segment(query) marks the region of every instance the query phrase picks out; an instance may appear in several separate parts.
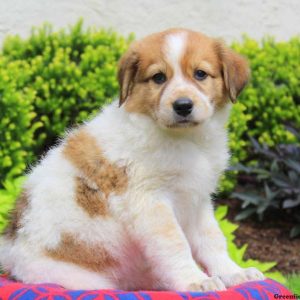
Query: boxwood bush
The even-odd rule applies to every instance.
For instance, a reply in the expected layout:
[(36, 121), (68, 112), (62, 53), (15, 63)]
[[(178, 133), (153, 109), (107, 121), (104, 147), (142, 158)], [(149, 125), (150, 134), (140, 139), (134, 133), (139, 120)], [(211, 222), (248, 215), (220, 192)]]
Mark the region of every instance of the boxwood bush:
[[(278, 144), (297, 143), (295, 136), (288, 130), (286, 129), (286, 125), (300, 129), (300, 37), (295, 37), (287, 42), (277, 42), (271, 38), (265, 38), (260, 43), (245, 36), (243, 41), (233, 43), (232, 48), (243, 55), (247, 57), (251, 68), (251, 79), (247, 87), (233, 107), (230, 120), (228, 125), (229, 129), (229, 142), (232, 153), (232, 164), (241, 163), (245, 161), (251, 164), (251, 151), (248, 150), (251, 146), (250, 137), (254, 138), (260, 143), (273, 147)], [(222, 182), (221, 190), (228, 192), (234, 187), (235, 181), (234, 172), (230, 172)]]
[[(102, 30), (83, 29), (82, 20), (67, 30), (53, 32), (52, 27), (47, 24), (40, 28), (33, 29), (31, 36), (26, 40), (14, 35), (5, 40), (0, 58), (0, 181), (20, 174), (25, 170), (25, 166), (37, 159), (39, 155), (50, 147), (66, 128), (85, 119), (115, 97), (118, 92), (116, 69), (118, 59), (128, 46), (133, 37), (125, 38), (110, 30)], [(235, 50), (248, 57), (252, 71), (252, 80), (233, 109), (228, 127), (230, 132), (230, 145), (233, 163), (248, 161), (249, 134), (260, 142), (272, 146), (278, 143), (286, 143), (295, 142), (292, 134), (284, 128), (286, 124), (296, 128), (300, 126), (300, 53), (300, 38), (296, 37), (287, 42), (275, 42), (272, 38), (265, 39), (260, 43), (248, 38), (232, 45)], [(221, 190), (227, 192), (233, 188), (235, 182), (233, 172), (222, 181)]]
[[(246, 37), (242, 43), (234, 43), (233, 48), (240, 53), (246, 56), (249, 59), (252, 75), (250, 83), (240, 98), (238, 103), (234, 109), (229, 127), (231, 130), (232, 142), (238, 142), (236, 138), (236, 134), (242, 133), (239, 135), (244, 141), (247, 134), (257, 139), (259, 143), (274, 146), (279, 143), (287, 143), (296, 141), (295, 137), (290, 131), (286, 130), (285, 125), (289, 125), (296, 128), (300, 127), (300, 52), (300, 37), (293, 38), (288, 42), (276, 42), (271, 38), (266, 38), (260, 43)], [(238, 156), (243, 159), (247, 154), (245, 144), (241, 144)], [(243, 125), (243, 130), (239, 127)], [(243, 122), (239, 121), (242, 117)]]
[(33, 29), (31, 36), (27, 39), (22, 39), (18, 36), (11, 36), (5, 40), (0, 58), (0, 181), (20, 174), (25, 170), (25, 166), (37, 159), (39, 155), (49, 148), (67, 127), (86, 119), (92, 114), (100, 109), (106, 102), (110, 102), (117, 94), (118, 88), (116, 77), (117, 62), (132, 38), (125, 38), (110, 30), (101, 30), (83, 29), (82, 20), (68, 30), (53, 32), (51, 26), (47, 24), (40, 28)]
[(8, 62), (5, 57), (0, 57), (0, 181), (7, 177), (13, 177), (21, 173), (25, 169), (26, 163), (32, 161), (33, 157), (33, 149), (35, 146), (34, 137), (34, 133), (41, 124), (33, 119), (37, 117), (33, 106), (34, 100), (36, 94), (32, 87), (25, 85), (30, 72), (29, 64), (25, 61), (14, 61)]

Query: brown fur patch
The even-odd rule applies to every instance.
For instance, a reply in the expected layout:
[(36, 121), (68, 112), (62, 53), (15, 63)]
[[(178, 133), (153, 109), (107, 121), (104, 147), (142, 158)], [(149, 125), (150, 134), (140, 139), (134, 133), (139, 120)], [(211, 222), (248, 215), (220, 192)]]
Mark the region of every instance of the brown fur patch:
[(26, 209), (27, 209), (28, 205), (28, 194), (25, 189), (16, 201), (15, 208), (11, 211), (10, 218), (9, 222), (3, 233), (8, 237), (12, 239), (15, 239), (17, 234), (18, 229), (21, 228), (21, 220)]
[[(153, 75), (159, 72), (164, 72), (169, 80), (173, 75), (173, 71), (164, 60), (163, 48), (165, 36), (171, 32), (177, 30), (170, 30), (150, 35), (140, 41), (133, 44), (120, 61), (119, 68), (119, 83), (122, 91), (126, 86), (130, 86), (130, 93), (128, 93), (124, 99), (121, 94), (120, 104), (125, 103), (126, 110), (130, 112), (135, 112), (145, 114), (155, 118), (154, 111), (159, 104), (160, 97), (166, 84), (159, 85), (153, 82), (151, 79)], [(134, 65), (129, 63), (132, 61), (132, 57), (135, 57)], [(125, 102), (127, 96), (130, 96), (130, 100)], [(133, 67), (135, 68), (135, 72), (131, 72)], [(132, 75), (126, 77), (126, 73)]]
[(95, 139), (84, 129), (80, 129), (69, 136), (66, 142), (63, 152), (67, 159), (71, 161), (76, 168), (78, 168), (85, 178), (95, 184), (100, 191), (96, 191), (85, 182), (76, 180), (77, 200), (81, 207), (82, 207), (91, 215), (101, 214), (102, 215), (107, 213), (107, 205), (106, 201), (108, 196), (112, 193), (119, 195), (126, 191), (128, 180), (125, 168), (122, 168), (108, 161), (103, 154)]
[(187, 48), (182, 61), (182, 68), (189, 79), (193, 79), (193, 72), (197, 69), (205, 71), (209, 76), (203, 81), (194, 81), (202, 92), (206, 94), (215, 104), (217, 108), (222, 107), (226, 103), (229, 97), (234, 102), (246, 84), (249, 78), (249, 68), (246, 60), (225, 45), (222, 41), (209, 37), (197, 32), (189, 31), (188, 33)]
[(108, 207), (106, 199), (103, 197), (99, 189), (95, 189), (89, 186), (87, 182), (82, 178), (77, 177), (79, 178), (76, 178), (76, 200), (79, 205), (88, 213), (90, 217), (93, 217), (99, 215), (104, 216), (108, 214)]
[(222, 64), (222, 69), (224, 84), (226, 89), (227, 95), (233, 103), (234, 103), (241, 92), (244, 88), (248, 81), (250, 77), (250, 71), (247, 60), (243, 57), (232, 50), (226, 47), (222, 42), (218, 42), (216, 47)]
[[(196, 32), (190, 31), (187, 38), (187, 47), (181, 62), (183, 72), (187, 79), (193, 83), (196, 87), (210, 99), (212, 100), (217, 108), (223, 106), (227, 101), (228, 96), (226, 92), (222, 75), (222, 64), (215, 46), (216, 40), (200, 33)], [(194, 72), (197, 70), (204, 70), (208, 75), (206, 79), (199, 81), (194, 78)]]
[(46, 249), (46, 255), (54, 259), (74, 264), (95, 272), (101, 272), (108, 268), (116, 266), (118, 263), (107, 251), (103, 246), (99, 245), (94, 245), (81, 241), (77, 238), (70, 234), (62, 234), (61, 241), (57, 248), (53, 249)]
[(158, 239), (163, 239), (167, 240), (172, 241), (172, 247), (178, 251), (186, 251), (186, 244), (184, 241), (180, 227), (176, 223), (175, 217), (170, 209), (166, 204), (162, 203), (158, 203), (154, 206), (148, 210), (148, 218), (157, 219), (160, 215), (160, 222), (152, 223), (152, 231), (154, 236)]

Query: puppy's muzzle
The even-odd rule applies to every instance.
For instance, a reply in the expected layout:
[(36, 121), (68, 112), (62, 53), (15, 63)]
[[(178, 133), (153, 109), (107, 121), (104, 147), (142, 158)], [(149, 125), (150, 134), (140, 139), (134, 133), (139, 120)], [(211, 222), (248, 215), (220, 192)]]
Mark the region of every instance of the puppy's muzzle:
[(173, 109), (176, 113), (178, 115), (184, 117), (186, 117), (191, 114), (191, 113), (193, 109), (193, 104), (192, 100), (188, 98), (185, 98), (181, 97), (183, 98), (178, 98), (173, 104)]

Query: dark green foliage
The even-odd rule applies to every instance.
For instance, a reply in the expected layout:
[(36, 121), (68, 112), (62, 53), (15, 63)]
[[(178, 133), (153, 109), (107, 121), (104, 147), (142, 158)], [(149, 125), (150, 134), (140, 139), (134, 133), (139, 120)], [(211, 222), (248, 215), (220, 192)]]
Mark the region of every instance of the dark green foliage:
[[(252, 153), (251, 160), (256, 162), (250, 166), (246, 166), (238, 163), (233, 169), (240, 171), (239, 181), (242, 191), (233, 193), (232, 196), (242, 201), (242, 207), (243, 211), (235, 217), (239, 220), (246, 218), (254, 214), (258, 214), (259, 220), (263, 220), (264, 215), (266, 211), (274, 210), (284, 210), (293, 215), (295, 219), (299, 221), (300, 213), (300, 144), (280, 144), (272, 149), (266, 145), (260, 145), (255, 139), (251, 138), (252, 142), (252, 147), (248, 153)], [(300, 233), (300, 222), (291, 231), (292, 238)], [(289, 130), (294, 133), (295, 138), (300, 142), (300, 134), (293, 129)]]
[(118, 86), (116, 78), (117, 61), (128, 46), (130, 39), (126, 39), (111, 31), (103, 30), (83, 30), (82, 20), (68, 30), (63, 30), (53, 33), (50, 25), (45, 25), (39, 29), (33, 29), (32, 34), (28, 39), (24, 40), (17, 36), (9, 37), (4, 42), (0, 64), (0, 183), (5, 178), (21, 174), (29, 163), (33, 162), (43, 151), (48, 149), (65, 130), (66, 128), (84, 120), (97, 111), (106, 103), (111, 101), (118, 93)]

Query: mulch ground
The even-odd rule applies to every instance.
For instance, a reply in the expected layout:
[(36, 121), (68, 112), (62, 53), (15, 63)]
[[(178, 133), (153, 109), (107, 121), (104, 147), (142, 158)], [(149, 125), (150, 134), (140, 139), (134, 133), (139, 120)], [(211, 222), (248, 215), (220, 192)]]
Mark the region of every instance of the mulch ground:
[(261, 261), (275, 261), (279, 264), (272, 269), (281, 271), (283, 274), (300, 273), (300, 237), (292, 239), (289, 236), (289, 232), (293, 225), (289, 216), (271, 213), (266, 216), (263, 222), (259, 222), (255, 217), (238, 222), (234, 221), (234, 217), (238, 214), (240, 201), (236, 200), (222, 200), (217, 203), (229, 205), (229, 210), (228, 217), (230, 221), (239, 224), (239, 228), (235, 232), (236, 237), (235, 241), (238, 246), (241, 246), (247, 242), (248, 246), (246, 253), (245, 258), (257, 259)]

